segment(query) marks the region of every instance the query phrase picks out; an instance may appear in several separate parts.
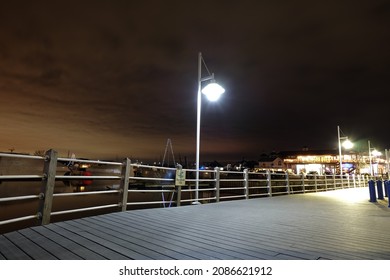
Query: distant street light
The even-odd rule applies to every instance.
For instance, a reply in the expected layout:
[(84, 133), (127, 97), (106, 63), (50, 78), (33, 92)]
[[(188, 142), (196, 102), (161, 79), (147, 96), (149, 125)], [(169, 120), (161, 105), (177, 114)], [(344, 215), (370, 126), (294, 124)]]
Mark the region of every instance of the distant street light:
[[(340, 170), (340, 173), (341, 179), (343, 174), (342, 161), (342, 151), (341, 147), (343, 146), (346, 149), (350, 149), (353, 147), (353, 143), (347, 138), (349, 137), (343, 136), (345, 137), (341, 137), (340, 132), (341, 130), (339, 126), (337, 126), (338, 136), (339, 157)], [(344, 140), (343, 144), (342, 142), (341, 144), (341, 140)]]
[(369, 140), (368, 141), (369, 156), (370, 168), (370, 175), (373, 176), (374, 176), (374, 172), (373, 167), (372, 158), (374, 155), (374, 157), (382, 155), (383, 154), (375, 149), (376, 148), (371, 147), (371, 144)]
[[(217, 84), (214, 79), (214, 73), (210, 73), (204, 61), (201, 53), (199, 51), (198, 58), (198, 82), (197, 105), (197, 125), (196, 132), (197, 136), (196, 141), (196, 183), (195, 202), (192, 204), (200, 204), (199, 201), (199, 164), (200, 142), (200, 129), (201, 107), (201, 93), (205, 94), (209, 101), (217, 101), (221, 95), (225, 92), (224, 88)], [(202, 74), (201, 71), (202, 67), (202, 63), (203, 63), (209, 75), (209, 76), (202, 78)], [(206, 86), (202, 90), (201, 83), (207, 81), (212, 81)]]

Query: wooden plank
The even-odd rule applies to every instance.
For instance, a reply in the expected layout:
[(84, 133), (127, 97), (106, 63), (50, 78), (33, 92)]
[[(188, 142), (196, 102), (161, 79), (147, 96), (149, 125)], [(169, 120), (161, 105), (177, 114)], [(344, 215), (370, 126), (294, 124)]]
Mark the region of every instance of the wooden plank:
[[(191, 243), (195, 246), (206, 248), (210, 252), (217, 252), (225, 254), (225, 258), (229, 256), (232, 257), (248, 259), (252, 258), (261, 259), (270, 258), (275, 257), (277, 253), (259, 249), (255, 251), (252, 246), (237, 246), (235, 236), (226, 241), (222, 239), (213, 232), (204, 228), (198, 227), (191, 229), (188, 225), (184, 224), (185, 230), (185, 235), (182, 234), (181, 226), (179, 226), (175, 223), (171, 224), (169, 221), (163, 220), (163, 217), (148, 217), (147, 219), (142, 221), (142, 228), (149, 224), (149, 227), (157, 227), (159, 231), (169, 234), (171, 239), (177, 240), (183, 236), (185, 236), (183, 242)], [(132, 220), (132, 226), (135, 221), (142, 219), (139, 217), (135, 217), (135, 220)], [(130, 217), (126, 218), (130, 220)]]
[(220, 255), (224, 255), (224, 259), (250, 259), (254, 258), (253, 256), (248, 254), (232, 250), (231, 250), (230, 246), (225, 246), (225, 244), (216, 243), (202, 237), (201, 231), (195, 234), (190, 234), (186, 232), (177, 233), (172, 231), (169, 227), (164, 228), (160, 227), (158, 229), (160, 236), (163, 231), (168, 237), (167, 240), (171, 240), (175, 245), (177, 242), (191, 244), (201, 249), (205, 253), (209, 255), (213, 256), (217, 254)]
[(27, 238), (31, 240), (34, 240), (34, 243), (38, 245), (48, 252), (49, 253), (59, 259), (74, 260), (82, 259), (82, 258), (70, 251), (68, 247), (64, 246), (62, 246), (58, 243), (54, 242), (50, 239), (44, 234), (43, 235), (34, 230), (34, 228), (29, 228), (19, 231), (19, 233), (23, 235)]
[(78, 256), (82, 259), (93, 260), (102, 260), (107, 258), (92, 251), (78, 243), (74, 242), (72, 239), (72, 235), (69, 234), (65, 236), (58, 233), (52, 230), (53, 225), (49, 225), (42, 227), (34, 227), (33, 230), (49, 239), (70, 251), (74, 254)]
[(53, 260), (58, 259), (38, 245), (33, 241), (27, 238), (19, 232), (11, 232), (4, 235), (6, 237), (20, 248), (23, 248), (24, 253), (31, 257), (31, 259)]
[(202, 252), (202, 249), (189, 243), (184, 239), (183, 241), (177, 240), (173, 240), (170, 234), (159, 231), (154, 228), (148, 228), (138, 224), (138, 222), (131, 222), (131, 225), (125, 221), (122, 222), (116, 218), (104, 216), (103, 218), (106, 220), (106, 223), (114, 225), (132, 236), (136, 235), (139, 236), (145, 236), (149, 241), (153, 242), (158, 245), (165, 246), (174, 250), (179, 250), (186, 253), (190, 252), (192, 256), (201, 259), (223, 259), (227, 257), (226, 255), (218, 254), (213, 255)]
[(145, 241), (151, 242), (157, 245), (181, 252), (184, 254), (189, 255), (195, 258), (202, 259), (225, 259), (229, 257), (229, 255), (218, 253), (213, 253), (207, 252), (197, 244), (193, 245), (184, 237), (180, 238), (173, 238), (170, 233), (166, 233), (155, 228), (151, 227), (146, 227), (142, 225), (142, 221), (126, 221), (121, 222), (117, 217), (112, 217), (112, 221), (108, 216), (98, 217), (104, 219), (106, 223), (116, 227), (120, 229), (129, 235), (133, 237), (135, 236), (139, 237), (143, 236)]
[[(237, 241), (239, 244), (239, 239), (234, 235), (229, 236), (230, 239), (224, 240), (220, 238), (222, 237), (212, 230), (211, 228), (209, 232), (203, 231), (198, 228), (194, 229), (190, 232), (188, 228), (186, 228), (186, 235), (187, 239), (190, 237), (189, 234), (198, 238), (201, 236), (203, 240), (208, 239), (208, 246), (205, 247), (211, 250), (210, 246), (215, 247), (209, 244), (219, 243), (223, 243), (231, 248), (235, 250), (239, 250), (239, 246), (232, 246), (232, 244), (237, 245)], [(261, 256), (259, 254), (259, 250), (262, 250), (262, 248), (257, 248), (257, 252), (256, 250), (257, 257), (261, 257), (271, 258), (277, 255), (277, 252), (267, 251), (262, 253)], [(160, 227), (160, 230), (165, 230), (168, 234), (168, 232), (172, 235), (176, 235), (175, 228), (175, 224), (171, 225), (167, 224), (165, 229)], [(246, 255), (250, 254), (247, 252), (253, 251), (253, 245), (247, 242), (245, 246), (241, 248)], [(151, 226), (156, 225), (156, 221), (153, 220), (148, 222), (152, 223)], [(199, 240), (197, 240), (193, 243), (199, 245)], [(225, 234), (230, 235), (230, 231)], [(184, 227), (188, 226), (184, 224)], [(180, 230), (179, 233), (180, 236)]]
[(5, 258), (3, 259), (16, 260), (31, 260), (31, 257), (28, 255), (22, 250), (3, 235), (0, 235), (0, 245), (1, 255)]
[[(154, 259), (172, 259), (179, 258), (188, 259), (188, 256), (179, 253), (165, 248), (160, 246), (156, 246), (153, 244), (144, 241), (140, 239), (133, 235), (126, 234), (125, 232), (115, 231), (108, 227), (104, 227), (104, 224), (98, 224), (94, 223), (88, 219), (83, 219), (76, 221), (70, 221), (66, 223), (75, 227), (80, 228), (86, 229), (89, 233), (106, 242), (107, 246), (113, 249), (118, 250), (125, 254), (133, 253), (133, 258), (140, 258), (140, 256), (148, 256)], [(168, 257), (171, 253), (176, 257)]]
[(172, 246), (167, 242), (159, 242), (159, 234), (155, 232), (153, 235), (148, 235), (143, 232), (138, 232), (132, 231), (130, 236), (128, 229), (126, 230), (118, 226), (118, 222), (114, 224), (115, 228), (111, 224), (109, 220), (107, 221), (93, 219), (89, 219), (80, 221), (80, 222), (85, 223), (93, 227), (98, 227), (99, 230), (107, 235), (112, 236), (119, 238), (129, 244), (136, 244), (143, 253), (149, 255), (147, 251), (157, 252), (158, 254), (164, 256), (157, 256), (157, 258), (178, 259), (188, 260), (195, 259), (202, 259), (193, 254), (186, 254), (182, 247), (176, 247)]
[[(129, 250), (123, 247), (122, 244), (118, 244), (114, 243), (110, 240), (101, 237), (99, 232), (92, 229), (84, 226), (77, 221), (68, 221), (60, 224), (61, 227), (82, 237), (89, 241), (87, 246), (84, 241), (83, 245), (89, 249), (99, 253), (101, 250), (105, 257), (109, 251), (110, 254), (109, 259), (139, 259), (144, 260), (149, 259), (153, 259), (153, 257), (141, 254), (135, 251)], [(75, 226), (75, 224), (79, 224), (79, 226)], [(100, 246), (96, 246), (97, 243)]]
[[(213, 235), (217, 235), (223, 237), (227, 235), (234, 236), (234, 242), (237, 244), (246, 244), (251, 247), (255, 248), (256, 246), (260, 247), (265, 250), (277, 252), (276, 256), (282, 252), (284, 254), (294, 256), (298, 259), (316, 259), (320, 256), (310, 251), (302, 252), (294, 251), (294, 247), (289, 250), (284, 249), (289, 248), (298, 240), (294, 239), (290, 241), (287, 239), (291, 237), (291, 234), (286, 233), (282, 236), (274, 237), (275, 231), (270, 230), (265, 227), (257, 227), (253, 229), (250, 224), (242, 225), (238, 224), (239, 229), (234, 229), (230, 225), (228, 230), (223, 227), (223, 225), (208, 225)], [(185, 222), (181, 221), (184, 225), (185, 227)], [(272, 241), (273, 238), (276, 241)], [(256, 244), (255, 246), (252, 244)]]
[(98, 255), (105, 259), (113, 259), (117, 260), (126, 259), (130, 259), (123, 255), (111, 250), (98, 242), (95, 241), (88, 238), (88, 235), (81, 231), (75, 231), (68, 230), (66, 225), (63, 221), (59, 223), (47, 225), (51, 230), (71, 240), (75, 243), (77, 243), (80, 249), (88, 248), (87, 249), (94, 252)]
[[(210, 224), (204, 225), (192, 222), (188, 224), (187, 219), (182, 218), (184, 219), (179, 221), (171, 218), (172, 225), (168, 222), (164, 221), (164, 224), (166, 224), (167, 228), (175, 230), (180, 230), (180, 227), (177, 227), (177, 223), (181, 226), (186, 227), (186, 232), (187, 234), (191, 233), (197, 235), (195, 236), (201, 235), (204, 240), (209, 239), (213, 243), (217, 242), (225, 244), (235, 250), (240, 250), (248, 254), (252, 254), (254, 253), (258, 255), (260, 251), (263, 257), (270, 259), (278, 255), (279, 252), (275, 250), (269, 250), (265, 249), (254, 242), (252, 242), (244, 235), (242, 235), (242, 231), (238, 232), (232, 231), (230, 227), (222, 224), (218, 226), (214, 226)], [(155, 224), (159, 222), (150, 217), (148, 217), (149, 223)], [(211, 215), (209, 220), (215, 220)], [(168, 215), (172, 218), (173, 214)], [(146, 224), (148, 221), (145, 221)]]

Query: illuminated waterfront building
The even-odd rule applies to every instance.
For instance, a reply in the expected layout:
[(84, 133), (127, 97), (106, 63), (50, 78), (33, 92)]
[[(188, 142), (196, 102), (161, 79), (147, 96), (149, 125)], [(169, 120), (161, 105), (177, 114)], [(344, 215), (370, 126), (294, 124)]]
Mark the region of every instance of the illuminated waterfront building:
[[(260, 159), (257, 168), (260, 169), (283, 170), (287, 170), (297, 174), (303, 173), (316, 172), (320, 175), (327, 174), (340, 174), (340, 160), (338, 150), (311, 150), (305, 149), (300, 151), (282, 151), (278, 153), (273, 153), (267, 157), (264, 154)], [(370, 159), (368, 153), (348, 152), (350, 153), (343, 154), (341, 159), (343, 171), (343, 173), (354, 174), (370, 174)], [(388, 172), (386, 168), (386, 160), (379, 156), (372, 159), (374, 174), (377, 175), (385, 174)]]

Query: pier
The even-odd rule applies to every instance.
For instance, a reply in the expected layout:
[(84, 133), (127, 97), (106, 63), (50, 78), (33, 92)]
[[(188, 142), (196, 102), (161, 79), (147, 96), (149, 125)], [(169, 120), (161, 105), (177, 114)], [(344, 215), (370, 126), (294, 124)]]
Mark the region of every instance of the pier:
[[(376, 199), (374, 180), (381, 183), (384, 178), (372, 178), (362, 175), (314, 175), (264, 172), (223, 170), (219, 168), (200, 170), (199, 188), (195, 187), (194, 170), (144, 165), (133, 163), (128, 159), (118, 162), (58, 157), (56, 151), (50, 150), (43, 156), (0, 154), (0, 165), (2, 172), (0, 176), (0, 259), (36, 259), (40, 260), (65, 259), (114, 259), (157, 260), (164, 259), (183, 260), (192, 259), (205, 260), (212, 259), (321, 260), (390, 259), (389, 210), (387, 193)], [(174, 175), (181, 174), (180, 182)], [(384, 184), (378, 184), (381, 190)]]
[(361, 187), (321, 192), (238, 200), (215, 203), (168, 208), (161, 208), (125, 211), (66, 221), (18, 230), (0, 235), (0, 259), (38, 259), (42, 260), (59, 259), (63, 260), (74, 259), (133, 259), (140, 260), (153, 259), (157, 260), (170, 259), (184, 260), (191, 259), (238, 259), (297, 260), (367, 260), (390, 259), (390, 225), (389, 221), (390, 213), (386, 200), (379, 200), (375, 203), (369, 202), (369, 192), (367, 187)]

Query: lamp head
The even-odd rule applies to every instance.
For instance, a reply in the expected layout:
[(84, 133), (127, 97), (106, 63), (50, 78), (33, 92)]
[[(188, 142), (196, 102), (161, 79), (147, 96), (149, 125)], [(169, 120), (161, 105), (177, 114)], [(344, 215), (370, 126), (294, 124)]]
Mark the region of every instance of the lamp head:
[(347, 139), (342, 143), (344, 144), (342, 144), (345, 149), (351, 149), (353, 147), (353, 143), (349, 140)]
[(213, 80), (206, 86), (200, 91), (204, 94), (205, 94), (209, 101), (217, 101), (220, 97), (225, 91), (225, 89)]

